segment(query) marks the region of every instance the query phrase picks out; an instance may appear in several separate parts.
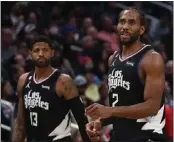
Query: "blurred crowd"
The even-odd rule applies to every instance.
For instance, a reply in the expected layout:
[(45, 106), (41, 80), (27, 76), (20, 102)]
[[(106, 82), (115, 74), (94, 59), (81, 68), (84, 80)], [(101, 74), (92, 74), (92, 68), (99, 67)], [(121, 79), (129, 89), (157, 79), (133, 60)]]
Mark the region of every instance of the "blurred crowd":
[[(151, 44), (162, 56), (164, 58), (166, 79), (165, 86), (165, 101), (168, 106), (173, 109), (173, 29), (173, 25), (172, 12), (162, 7), (159, 7), (154, 11), (154, 4), (150, 2), (68, 2), (5, 2), (1, 2), (1, 81), (1, 98), (12, 103), (15, 106), (18, 100), (17, 99), (16, 87), (19, 76), (26, 72), (31, 71), (33, 67), (29, 53), (30, 42), (39, 34), (45, 35), (49, 36), (56, 51), (55, 57), (52, 61), (52, 65), (56, 68), (60, 69), (63, 73), (69, 74), (73, 79), (86, 106), (90, 105), (92, 103), (97, 102), (104, 105), (108, 105), (107, 86), (108, 58), (114, 51), (119, 49), (119, 42), (116, 29), (119, 13), (123, 9), (118, 5), (134, 6), (159, 20), (152, 30), (152, 23), (151, 19), (147, 18), (147, 28), (142, 40), (145, 44)], [(110, 135), (111, 125), (103, 131), (103, 140), (108, 142)], [(4, 122), (8, 117), (8, 111), (6, 106), (0, 106), (4, 117)], [(81, 137), (77, 134), (76, 141), (81, 141)], [(172, 2), (167, 4), (172, 5)], [(15, 110), (17, 113), (17, 106)]]

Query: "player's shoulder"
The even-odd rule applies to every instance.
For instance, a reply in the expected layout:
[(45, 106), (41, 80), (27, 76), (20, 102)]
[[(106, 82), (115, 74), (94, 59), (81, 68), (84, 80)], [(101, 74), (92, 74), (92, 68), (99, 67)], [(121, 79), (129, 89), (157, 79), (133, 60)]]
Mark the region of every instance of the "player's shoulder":
[(57, 81), (57, 85), (59, 86), (63, 86), (61, 85), (65, 86), (67, 83), (72, 82), (73, 82), (73, 80), (71, 76), (67, 74), (61, 73)]
[(73, 80), (70, 75), (61, 73), (57, 81), (56, 86), (56, 92), (59, 97), (63, 95), (65, 95), (65, 89), (67, 85), (68, 84), (73, 83)]
[(149, 50), (147, 54), (146, 54), (144, 58), (144, 62), (149, 63), (147, 64), (161, 63), (161, 65), (164, 61), (160, 53), (159, 53), (153, 49)]
[(113, 61), (115, 56), (119, 53), (120, 50), (115, 51), (112, 55), (111, 54), (108, 60), (108, 66), (112, 66), (111, 65)]
[(27, 78), (30, 72), (28, 72), (23, 74), (19, 77), (19, 81), (25, 81)]
[(61, 81), (68, 81), (72, 80), (71, 76), (67, 74), (61, 73), (59, 78), (60, 78)]
[(25, 84), (26, 81), (29, 74), (29, 72), (23, 74), (19, 77), (18, 82), (18, 89), (22, 89)]
[(164, 67), (164, 61), (162, 57), (159, 53), (152, 49), (153, 50), (149, 50), (147, 54), (145, 56), (142, 62), (143, 63), (143, 67), (147, 69), (148, 70), (160, 70), (162, 69), (163, 71)]

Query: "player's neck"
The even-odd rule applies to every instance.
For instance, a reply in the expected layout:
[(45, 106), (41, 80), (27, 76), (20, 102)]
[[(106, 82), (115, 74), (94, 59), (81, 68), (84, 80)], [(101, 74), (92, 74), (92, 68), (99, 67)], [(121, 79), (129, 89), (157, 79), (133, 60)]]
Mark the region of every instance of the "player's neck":
[(123, 46), (122, 49), (122, 57), (126, 57), (131, 55), (135, 53), (142, 48), (142, 43), (140, 41), (136, 41), (135, 43), (128, 46)]
[(49, 76), (55, 69), (50, 66), (49, 67), (43, 68), (41, 68), (35, 67), (35, 78), (36, 80), (40, 80), (45, 78)]

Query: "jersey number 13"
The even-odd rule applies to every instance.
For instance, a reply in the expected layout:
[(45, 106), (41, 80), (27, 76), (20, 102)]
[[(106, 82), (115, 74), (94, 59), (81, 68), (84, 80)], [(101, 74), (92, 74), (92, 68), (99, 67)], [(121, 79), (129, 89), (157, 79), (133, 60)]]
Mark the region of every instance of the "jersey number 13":
[(38, 124), (38, 114), (35, 112), (30, 112), (30, 117), (31, 125), (33, 126), (37, 126)]

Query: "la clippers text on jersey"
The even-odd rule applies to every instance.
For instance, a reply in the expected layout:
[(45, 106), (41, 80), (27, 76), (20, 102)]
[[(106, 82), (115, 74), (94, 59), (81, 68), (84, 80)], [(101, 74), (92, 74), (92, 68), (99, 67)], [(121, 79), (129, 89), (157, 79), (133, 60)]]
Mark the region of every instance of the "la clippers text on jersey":
[[(140, 65), (143, 58), (146, 53), (152, 49), (150, 45), (144, 45), (144, 47), (132, 55), (124, 59), (121, 58), (121, 50), (116, 53), (112, 63), (109, 70), (108, 78), (109, 94), (110, 104), (112, 107), (117, 106), (128, 106), (144, 102), (144, 83), (140, 78)], [(149, 136), (149, 133), (153, 133), (151, 135), (155, 137), (162, 137), (163, 135), (163, 130), (165, 125), (164, 108), (164, 99), (163, 97), (161, 104), (160, 109), (156, 115), (155, 116), (151, 116), (147, 118), (137, 119), (130, 119), (115, 117), (115, 120), (113, 125), (114, 127), (114, 134), (113, 134), (117, 141), (118, 140), (122, 140), (122, 138), (126, 138), (128, 140), (132, 140), (132, 138), (143, 139), (143, 137)], [(132, 128), (134, 128), (134, 131), (132, 131)], [(124, 128), (122, 124), (124, 124)], [(139, 136), (139, 138), (136, 137)]]
[(71, 135), (70, 130), (70, 114), (69, 109), (66, 104), (66, 102), (63, 97), (58, 97), (55, 90), (57, 80), (61, 73), (57, 70), (55, 70), (49, 77), (45, 79), (41, 82), (36, 82), (35, 78), (35, 74), (34, 72), (30, 72), (26, 81), (26, 83), (23, 89), (23, 95), (25, 114), (26, 123), (27, 137), (28, 141), (44, 139), (45, 140), (52, 141), (63, 138), (63, 137)]

